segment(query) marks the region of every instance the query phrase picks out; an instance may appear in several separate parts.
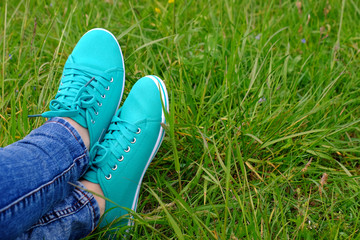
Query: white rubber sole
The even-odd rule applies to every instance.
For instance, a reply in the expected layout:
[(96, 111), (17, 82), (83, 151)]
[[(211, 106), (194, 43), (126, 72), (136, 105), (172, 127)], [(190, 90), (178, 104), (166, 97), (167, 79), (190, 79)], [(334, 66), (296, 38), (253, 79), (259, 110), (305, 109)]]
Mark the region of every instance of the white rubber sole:
[[(137, 204), (141, 185), (144, 176), (148, 167), (155, 156), (163, 140), (164, 134), (165, 134), (164, 129), (161, 125), (160, 127), (158, 137), (155, 145), (152, 152), (142, 173), (140, 180), (138, 184), (131, 209), (134, 211), (136, 211)], [(160, 92), (161, 98), (164, 105), (168, 113), (169, 111), (169, 104), (168, 95), (166, 87), (164, 83), (159, 77), (151, 75), (147, 75), (149, 76), (144, 76), (153, 80), (156, 85), (157, 85)], [(166, 123), (164, 110), (163, 108), (162, 113), (161, 123), (165, 124)], [(133, 224), (133, 220), (132, 222), (130, 218), (127, 225), (130, 226)]]

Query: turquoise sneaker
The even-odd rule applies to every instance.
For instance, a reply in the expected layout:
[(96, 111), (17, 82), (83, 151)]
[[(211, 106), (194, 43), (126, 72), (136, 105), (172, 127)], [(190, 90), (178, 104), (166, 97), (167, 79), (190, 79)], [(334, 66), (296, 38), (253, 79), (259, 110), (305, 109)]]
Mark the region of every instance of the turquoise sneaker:
[(123, 94), (125, 79), (125, 70), (123, 56), (118, 42), (113, 34), (104, 29), (96, 28), (85, 33), (77, 44), (68, 58), (65, 64), (59, 88), (54, 100), (50, 101), (50, 111), (37, 115), (30, 115), (30, 117), (36, 116), (40, 116), (48, 118), (55, 117), (67, 117), (71, 118), (89, 131), (90, 141), (90, 148), (104, 136), (113, 116), (118, 108)]
[[(164, 135), (164, 130), (160, 123), (165, 124), (165, 118), (164, 109), (169, 112), (168, 94), (165, 86), (162, 80), (155, 76), (146, 76), (137, 81), (130, 92), (123, 106), (118, 111), (112, 120), (103, 142), (95, 144), (90, 153), (94, 159), (93, 164), (83, 178), (94, 183), (98, 183), (102, 189), (104, 196), (117, 204), (106, 201), (105, 214), (100, 225), (102, 227), (112, 222), (129, 212), (117, 206), (118, 205), (136, 211), (137, 204), (141, 182), (148, 167), (158, 150), (162, 142)], [(132, 220), (122, 220), (116, 222), (115, 226), (131, 225)]]

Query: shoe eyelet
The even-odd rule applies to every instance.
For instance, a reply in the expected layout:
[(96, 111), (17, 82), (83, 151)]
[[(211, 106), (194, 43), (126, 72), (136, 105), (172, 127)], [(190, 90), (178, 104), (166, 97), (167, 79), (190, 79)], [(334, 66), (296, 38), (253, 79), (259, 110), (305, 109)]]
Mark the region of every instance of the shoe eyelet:
[(102, 103), (98, 103), (100, 102), (97, 103), (100, 108), (102, 105)]
[(124, 157), (122, 156), (117, 160), (120, 162), (122, 162), (124, 159)]
[(107, 88), (104, 89), (107, 90), (107, 91), (111, 89), (110, 88), (108, 85)]
[(131, 148), (130, 147), (129, 145), (128, 148), (123, 151), (128, 152), (129, 152)]
[(113, 82), (113, 78), (111, 78), (110, 82), (112, 83)]
[(133, 138), (133, 141), (130, 143), (134, 144), (136, 142), (136, 138)]
[(136, 133), (136, 134), (140, 134), (141, 133), (141, 129), (139, 127)]
[(101, 95), (102, 98), (105, 99), (106, 95), (104, 94), (105, 95)]
[(109, 175), (104, 177), (108, 180), (110, 180), (112, 176), (110, 173)]
[(95, 120), (91, 119), (91, 123), (94, 124), (95, 124)]
[(95, 111), (94, 114), (97, 115), (98, 115), (98, 112)]
[(58, 93), (60, 93), (60, 90), (58, 90)]
[(63, 86), (63, 85), (62, 81), (60, 85)]
[(116, 163), (112, 169), (114, 172), (116, 170), (118, 166), (117, 167)]

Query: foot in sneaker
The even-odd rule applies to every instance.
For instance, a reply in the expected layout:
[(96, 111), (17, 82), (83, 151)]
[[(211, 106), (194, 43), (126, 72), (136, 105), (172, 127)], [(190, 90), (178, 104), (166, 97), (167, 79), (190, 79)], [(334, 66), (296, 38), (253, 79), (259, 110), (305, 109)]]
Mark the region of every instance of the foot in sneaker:
[[(126, 207), (135, 211), (137, 206), (137, 202), (140, 188), (143, 177), (150, 163), (154, 157), (160, 146), (164, 135), (164, 130), (160, 123), (165, 123), (165, 117), (164, 110), (168, 111), (169, 107), (167, 91), (165, 86), (162, 80), (155, 76), (147, 76), (142, 78), (134, 85), (121, 109), (116, 114), (112, 120), (107, 133), (104, 138), (103, 142), (95, 144), (90, 153), (94, 159), (93, 164), (83, 178), (93, 183), (99, 184), (105, 197), (116, 203), (106, 201), (105, 206), (105, 214), (99, 226), (104, 226), (115, 221), (115, 220), (120, 217), (129, 213), (118, 206)], [(116, 225), (131, 225), (131, 220), (117, 221)]]
[(122, 97), (125, 79), (125, 73), (124, 62), (120, 46), (114, 35), (104, 29), (96, 28), (83, 35), (68, 58), (64, 67), (63, 73), (57, 95), (50, 103), (50, 111), (44, 113), (40, 115), (29, 115), (32, 116), (40, 116), (48, 118), (53, 117), (68, 117), (76, 122), (89, 131), (90, 143), (90, 148), (105, 135), (108, 126), (118, 107)]

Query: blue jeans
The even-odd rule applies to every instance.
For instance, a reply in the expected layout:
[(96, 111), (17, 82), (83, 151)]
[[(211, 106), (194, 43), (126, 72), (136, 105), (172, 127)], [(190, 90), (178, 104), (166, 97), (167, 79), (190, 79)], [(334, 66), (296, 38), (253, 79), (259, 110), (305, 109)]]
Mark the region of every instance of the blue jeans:
[(73, 126), (61, 118), (52, 118), (39, 128), (34, 130), (23, 139), (4, 148), (0, 148), (0, 239), (79, 239), (89, 234), (96, 226), (100, 217), (100, 212), (98, 204), (91, 193), (75, 187), (71, 183), (85, 188), (78, 180), (86, 171), (89, 163), (89, 154), (80, 136)]

